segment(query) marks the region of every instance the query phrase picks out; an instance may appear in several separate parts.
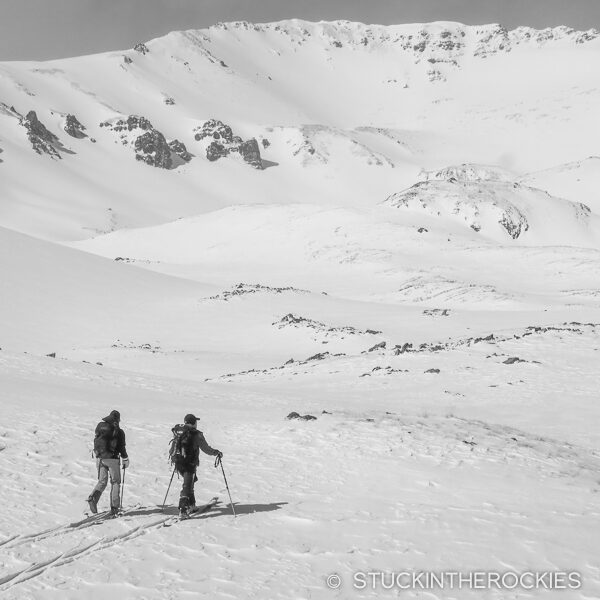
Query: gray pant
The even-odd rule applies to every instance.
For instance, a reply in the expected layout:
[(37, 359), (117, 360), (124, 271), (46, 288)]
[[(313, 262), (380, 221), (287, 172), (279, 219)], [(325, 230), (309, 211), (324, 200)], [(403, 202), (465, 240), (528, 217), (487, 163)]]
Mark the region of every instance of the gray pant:
[(98, 498), (107, 486), (109, 474), (111, 485), (110, 501), (111, 507), (120, 507), (120, 486), (121, 482), (120, 459), (115, 459), (97, 458), (96, 463), (98, 471), (98, 482), (92, 493), (98, 492)]

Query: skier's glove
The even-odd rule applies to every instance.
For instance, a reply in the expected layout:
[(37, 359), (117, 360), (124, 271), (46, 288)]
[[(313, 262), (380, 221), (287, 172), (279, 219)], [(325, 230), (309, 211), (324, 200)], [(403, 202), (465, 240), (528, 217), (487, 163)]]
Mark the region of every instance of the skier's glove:
[(220, 451), (217, 451), (216, 457), (217, 455), (218, 459), (222, 459), (223, 455), (224, 454)]
[(123, 458), (122, 461), (122, 468), (124, 469), (128, 468), (130, 463), (129, 462), (129, 458)]

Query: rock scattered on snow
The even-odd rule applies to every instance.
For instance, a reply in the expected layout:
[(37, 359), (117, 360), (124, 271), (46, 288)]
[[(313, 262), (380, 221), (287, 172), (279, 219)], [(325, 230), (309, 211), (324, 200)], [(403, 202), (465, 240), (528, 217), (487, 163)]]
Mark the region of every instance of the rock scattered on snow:
[(438, 374), (440, 373), (440, 369), (435, 368), (431, 368), (425, 371), (423, 372), (425, 373)]
[(383, 341), (379, 343), (374, 345), (370, 348), (369, 347), (368, 352), (372, 352), (378, 350), (382, 350), (386, 348), (386, 343), (387, 342)]
[(521, 359), (518, 357), (510, 357), (503, 361), (503, 364), (511, 365), (517, 363), (522, 362), (526, 362), (525, 360)]
[(290, 420), (297, 419), (308, 421), (315, 420), (318, 418), (316, 417), (308, 414), (302, 415), (296, 412), (292, 412), (287, 415), (286, 419)]
[(117, 340), (118, 341), (110, 346), (113, 348), (137, 349), (142, 350), (149, 351), (154, 354), (161, 352), (161, 346), (153, 345), (149, 343), (136, 344), (133, 342), (129, 342), (127, 345)]
[(401, 346), (402, 345), (395, 345), (394, 349), (393, 350), (394, 355), (399, 355), (409, 351), (412, 349), (412, 343), (405, 343)]
[(447, 309), (426, 309), (422, 311), (424, 315), (433, 316), (449, 316), (451, 310)]
[(227, 301), (234, 297), (257, 293), (269, 293), (280, 294), (288, 292), (306, 294), (310, 291), (289, 286), (287, 287), (272, 287), (259, 284), (250, 284), (240, 283), (234, 286), (232, 290), (226, 291), (218, 295), (209, 297), (208, 300), (222, 300)]
[(506, 335), (502, 336), (492, 333), (485, 336), (470, 337), (443, 342), (432, 342), (422, 343), (415, 347), (410, 342), (403, 345), (395, 345), (392, 350), (394, 355), (406, 353), (435, 352), (446, 351), (458, 348), (464, 346), (470, 346), (475, 344), (484, 343), (496, 344), (500, 342), (516, 340), (536, 334), (540, 334), (556, 332), (570, 332), (581, 334), (584, 328), (589, 328), (595, 331), (600, 325), (597, 323), (591, 323), (566, 322), (559, 326), (528, 326), (523, 330), (512, 335)]
[(322, 322), (289, 313), (273, 324), (281, 329), (287, 327), (305, 327), (327, 335), (372, 335), (381, 334), (381, 332), (369, 329), (365, 330), (360, 330), (350, 326), (344, 326), (340, 327), (328, 326)]

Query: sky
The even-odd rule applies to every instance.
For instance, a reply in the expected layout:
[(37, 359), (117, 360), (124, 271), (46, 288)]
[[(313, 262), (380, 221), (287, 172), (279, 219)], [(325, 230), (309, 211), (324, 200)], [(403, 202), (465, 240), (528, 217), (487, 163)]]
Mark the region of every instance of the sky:
[(456, 21), (469, 24), (500, 23), (509, 28), (525, 25), (540, 28), (562, 24), (578, 29), (600, 28), (600, 0), (0, 0), (0, 60), (42, 60), (129, 48), (139, 41), (146, 41), (174, 30), (204, 28), (221, 21), (247, 20), (253, 22), (265, 22), (296, 18), (314, 21), (339, 19), (384, 24), (426, 22), (439, 20)]

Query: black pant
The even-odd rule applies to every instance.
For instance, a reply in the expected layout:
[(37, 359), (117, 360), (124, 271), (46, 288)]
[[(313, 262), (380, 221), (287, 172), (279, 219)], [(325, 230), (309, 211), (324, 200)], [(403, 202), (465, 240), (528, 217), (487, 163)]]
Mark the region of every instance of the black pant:
[(185, 509), (191, 506), (195, 505), (194, 484), (197, 481), (196, 472), (195, 466), (193, 470), (187, 469), (179, 473), (183, 478), (183, 483), (180, 495), (179, 508), (181, 509)]

